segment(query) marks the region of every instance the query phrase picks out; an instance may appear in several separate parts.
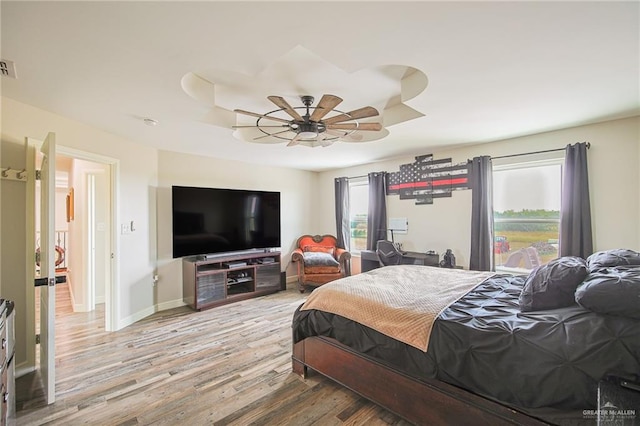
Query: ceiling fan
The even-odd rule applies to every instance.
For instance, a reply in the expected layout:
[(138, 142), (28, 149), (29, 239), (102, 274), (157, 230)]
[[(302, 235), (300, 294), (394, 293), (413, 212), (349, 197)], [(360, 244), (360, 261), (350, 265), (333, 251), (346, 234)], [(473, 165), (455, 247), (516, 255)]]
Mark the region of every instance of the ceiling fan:
[[(256, 128), (265, 134), (252, 139), (256, 140), (271, 137), (288, 141), (287, 146), (293, 146), (305, 142), (311, 142), (307, 146), (327, 146), (338, 140), (347, 138), (352, 141), (362, 140), (362, 136), (353, 133), (359, 131), (380, 131), (383, 126), (379, 123), (363, 123), (358, 120), (380, 115), (375, 108), (369, 106), (346, 112), (335, 109), (343, 100), (337, 96), (324, 94), (316, 106), (312, 106), (314, 102), (314, 96), (301, 96), (301, 100), (304, 106), (298, 107), (293, 107), (283, 98), (279, 96), (268, 96), (267, 98), (279, 108), (263, 114), (237, 109), (233, 110), (237, 113), (259, 118), (254, 125), (250, 126), (243, 125), (233, 126), (233, 128)], [(285, 119), (272, 115), (281, 111), (289, 115), (292, 119)], [(306, 109), (305, 115), (300, 115), (296, 109)], [(332, 112), (338, 113), (325, 119), (325, 117)], [(279, 122), (279, 125), (269, 124), (271, 122)]]

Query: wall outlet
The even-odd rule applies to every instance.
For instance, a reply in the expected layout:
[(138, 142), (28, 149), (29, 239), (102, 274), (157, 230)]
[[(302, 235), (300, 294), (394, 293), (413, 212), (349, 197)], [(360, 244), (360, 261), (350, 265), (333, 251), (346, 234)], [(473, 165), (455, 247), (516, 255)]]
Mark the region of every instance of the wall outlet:
[(131, 234), (132, 230), (131, 229), (130, 223), (124, 223), (122, 224), (121, 225), (121, 234), (123, 235), (127, 234)]

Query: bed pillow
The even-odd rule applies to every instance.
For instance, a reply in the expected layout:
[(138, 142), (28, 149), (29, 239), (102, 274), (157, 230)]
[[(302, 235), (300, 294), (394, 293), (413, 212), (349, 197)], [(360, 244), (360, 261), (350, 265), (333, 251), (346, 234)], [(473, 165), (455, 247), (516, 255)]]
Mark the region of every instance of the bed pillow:
[(519, 304), (522, 311), (531, 311), (560, 308), (575, 305), (575, 291), (577, 287), (589, 274), (585, 260), (579, 257), (567, 256), (552, 260), (546, 264), (535, 268), (526, 279), (519, 298)]
[(603, 268), (628, 265), (640, 265), (640, 253), (629, 249), (614, 249), (594, 253), (587, 258), (587, 264), (590, 272), (595, 272)]
[(640, 266), (621, 266), (612, 268), (605, 268), (589, 275), (582, 285), (576, 290), (575, 299), (580, 306), (595, 312), (628, 317), (640, 319)]

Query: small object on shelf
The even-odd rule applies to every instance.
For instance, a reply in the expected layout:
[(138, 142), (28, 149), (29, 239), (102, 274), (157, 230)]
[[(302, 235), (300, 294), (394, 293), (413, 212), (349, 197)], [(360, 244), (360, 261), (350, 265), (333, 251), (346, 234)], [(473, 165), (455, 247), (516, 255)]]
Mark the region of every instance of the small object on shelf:
[(240, 267), (247, 266), (247, 262), (245, 261), (235, 261), (233, 262), (225, 262), (221, 265), (226, 268), (236, 268)]

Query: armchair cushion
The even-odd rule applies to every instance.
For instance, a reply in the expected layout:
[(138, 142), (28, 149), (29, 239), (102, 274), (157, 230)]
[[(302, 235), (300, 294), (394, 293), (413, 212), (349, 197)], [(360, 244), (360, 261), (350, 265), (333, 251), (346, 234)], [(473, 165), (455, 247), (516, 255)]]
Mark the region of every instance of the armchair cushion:
[(323, 252), (315, 252), (312, 251), (308, 252), (304, 252), (303, 256), (304, 266), (304, 272), (307, 274), (323, 274), (340, 273), (340, 264), (331, 254)]

